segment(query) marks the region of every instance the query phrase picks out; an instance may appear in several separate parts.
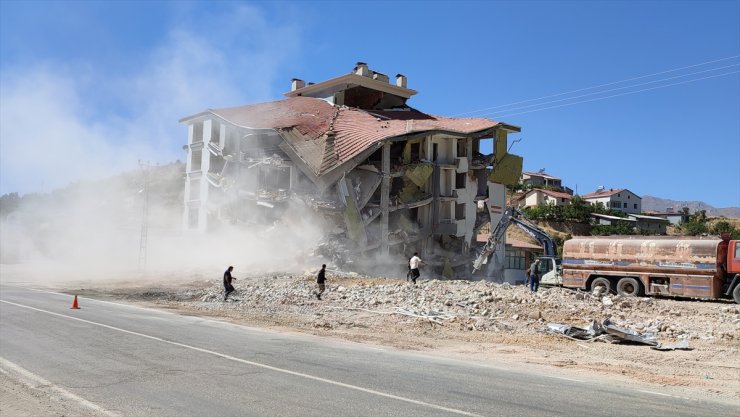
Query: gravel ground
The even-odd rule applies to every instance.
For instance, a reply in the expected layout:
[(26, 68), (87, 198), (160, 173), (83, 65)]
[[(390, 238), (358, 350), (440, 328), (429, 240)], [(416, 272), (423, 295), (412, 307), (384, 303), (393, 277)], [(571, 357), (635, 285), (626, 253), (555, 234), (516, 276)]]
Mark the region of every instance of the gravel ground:
[[(157, 284), (134, 281), (81, 286), (67, 285), (65, 291), (87, 296), (111, 298), (285, 331), (295, 331), (434, 354), (510, 364), (517, 367), (558, 368), (560, 373), (588, 375), (625, 382), (640, 381), (675, 393), (736, 401), (740, 396), (740, 307), (732, 303), (648, 298), (624, 298), (617, 295), (600, 296), (558, 288), (542, 288), (534, 295), (523, 287), (480, 282), (423, 280), (414, 286), (402, 280), (346, 274), (328, 274), (327, 290), (321, 300), (316, 299), (313, 272), (295, 274), (275, 273), (237, 279), (237, 292), (224, 302), (221, 282), (200, 275), (155, 277)], [(607, 319), (617, 325), (641, 333), (652, 332), (663, 345), (687, 339), (691, 350), (660, 352), (643, 345), (613, 344), (597, 341), (577, 341), (547, 332), (547, 323), (561, 323), (584, 327), (594, 320), (601, 322)]]

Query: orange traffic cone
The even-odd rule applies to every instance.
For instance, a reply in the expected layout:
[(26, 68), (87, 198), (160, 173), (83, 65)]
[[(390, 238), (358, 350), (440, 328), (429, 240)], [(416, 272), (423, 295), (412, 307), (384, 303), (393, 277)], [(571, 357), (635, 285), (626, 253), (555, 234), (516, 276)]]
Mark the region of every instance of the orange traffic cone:
[(75, 295), (71, 308), (72, 309), (80, 309), (80, 307), (78, 305), (78, 300), (77, 295)]

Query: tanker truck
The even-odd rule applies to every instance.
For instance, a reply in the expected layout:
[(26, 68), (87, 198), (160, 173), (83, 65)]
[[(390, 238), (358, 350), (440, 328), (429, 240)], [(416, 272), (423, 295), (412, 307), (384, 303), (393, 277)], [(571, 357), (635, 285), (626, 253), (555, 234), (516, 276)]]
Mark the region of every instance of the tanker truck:
[(614, 292), (626, 296), (654, 295), (711, 299), (731, 298), (740, 305), (740, 241), (730, 240), (728, 236), (718, 237), (655, 237), (610, 236), (606, 237), (576, 237), (564, 243), (560, 275), (562, 287), (605, 292)]

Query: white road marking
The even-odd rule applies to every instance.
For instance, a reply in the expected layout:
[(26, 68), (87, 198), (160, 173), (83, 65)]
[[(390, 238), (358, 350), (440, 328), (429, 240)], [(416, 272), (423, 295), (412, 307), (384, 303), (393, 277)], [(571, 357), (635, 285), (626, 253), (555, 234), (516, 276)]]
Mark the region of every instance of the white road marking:
[(687, 397), (676, 395), (657, 392), (644, 390), (637, 390), (637, 391), (654, 395), (658, 395), (685, 400), (690, 401), (699, 401), (698, 399)]
[(669, 397), (676, 397), (676, 396), (669, 394), (657, 392), (650, 391), (644, 390), (639, 390), (637, 391), (641, 392), (654, 395), (659, 395)]
[(552, 378), (564, 380), (570, 381), (572, 382), (585, 383), (585, 381), (569, 378), (557, 376), (549, 376)]
[(12, 372), (17, 374), (29, 381), (35, 383), (35, 385), (25, 381), (20, 381), (30, 387), (36, 389), (42, 388), (52, 390), (66, 398), (82, 405), (101, 415), (112, 417), (119, 417), (119, 415), (105, 409), (54, 384), (38, 375), (37, 375), (0, 356), (0, 372), (7, 374), (11, 374), (4, 369), (8, 369)]
[(226, 359), (237, 362), (274, 371), (334, 385), (387, 398), (427, 407), (452, 413), (472, 417), (484, 417), (481, 415), (464, 411), (422, 401), (395, 395), (375, 390), (298, 372), (272, 366), (231, 356), (210, 350), (168, 340), (158, 337), (120, 328), (88, 320), (49, 311), (37, 308), (4, 300), (0, 300), (0, 302), (60, 317), (82, 322), (125, 333), (200, 352), (209, 354)]

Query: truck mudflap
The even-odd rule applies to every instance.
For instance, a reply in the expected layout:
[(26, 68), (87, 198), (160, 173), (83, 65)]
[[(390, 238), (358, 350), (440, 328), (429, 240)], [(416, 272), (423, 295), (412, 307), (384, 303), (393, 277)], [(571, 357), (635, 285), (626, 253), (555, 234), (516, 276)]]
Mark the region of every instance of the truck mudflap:
[(730, 284), (727, 288), (726, 292), (723, 294), (727, 296), (731, 296), (736, 285), (740, 285), (740, 274), (736, 274), (730, 283)]

